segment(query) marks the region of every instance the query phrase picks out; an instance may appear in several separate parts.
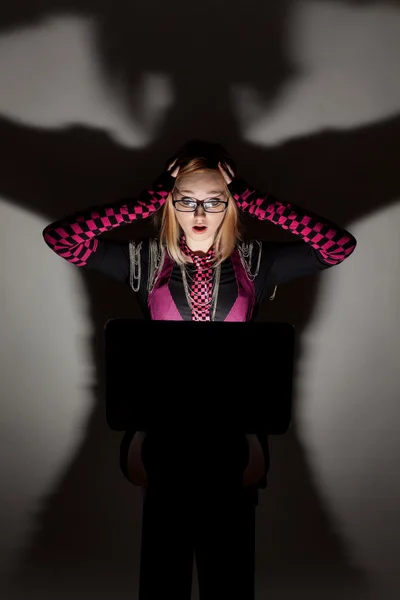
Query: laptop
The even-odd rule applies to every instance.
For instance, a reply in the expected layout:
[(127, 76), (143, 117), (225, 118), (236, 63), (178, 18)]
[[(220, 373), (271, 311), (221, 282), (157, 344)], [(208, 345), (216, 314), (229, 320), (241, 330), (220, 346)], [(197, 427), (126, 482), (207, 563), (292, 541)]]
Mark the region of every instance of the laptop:
[(290, 428), (293, 381), (295, 334), (293, 324), (278, 322), (211, 322), (138, 320), (133, 318), (110, 318), (105, 325), (106, 421), (111, 429), (121, 431), (131, 428), (146, 431), (164, 431), (170, 427), (188, 432), (211, 431), (223, 428), (248, 433), (284, 434)]

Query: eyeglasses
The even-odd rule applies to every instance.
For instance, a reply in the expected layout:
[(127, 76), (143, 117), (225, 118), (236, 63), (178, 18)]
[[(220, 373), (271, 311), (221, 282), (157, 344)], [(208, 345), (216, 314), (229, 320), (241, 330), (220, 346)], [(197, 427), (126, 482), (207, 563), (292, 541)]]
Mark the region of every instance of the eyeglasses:
[(182, 212), (195, 212), (200, 205), (203, 208), (205, 212), (214, 213), (224, 212), (227, 208), (228, 202), (215, 198), (208, 199), (204, 201), (199, 201), (192, 198), (185, 197), (178, 200), (173, 200), (172, 202), (176, 210)]

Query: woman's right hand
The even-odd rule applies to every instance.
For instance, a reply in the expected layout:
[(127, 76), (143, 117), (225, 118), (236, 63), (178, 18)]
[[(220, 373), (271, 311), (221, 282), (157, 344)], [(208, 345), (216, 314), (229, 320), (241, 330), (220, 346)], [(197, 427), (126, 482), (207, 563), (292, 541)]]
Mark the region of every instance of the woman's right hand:
[(167, 187), (168, 190), (173, 188), (175, 184), (175, 180), (178, 174), (180, 166), (175, 166), (178, 159), (176, 158), (168, 163), (168, 165), (165, 169), (163, 173), (154, 181), (154, 185), (156, 189), (159, 189), (165, 191)]
[(176, 163), (178, 159), (176, 159), (169, 164), (167, 169), (170, 173), (172, 177), (176, 178), (180, 169), (180, 167), (179, 165), (173, 169), (173, 168)]

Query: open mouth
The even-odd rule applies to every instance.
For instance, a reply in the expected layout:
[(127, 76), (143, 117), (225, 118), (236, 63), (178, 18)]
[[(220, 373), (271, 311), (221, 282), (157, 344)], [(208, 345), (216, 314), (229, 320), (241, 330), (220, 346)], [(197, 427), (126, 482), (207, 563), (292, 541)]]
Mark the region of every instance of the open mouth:
[(207, 227), (203, 225), (204, 226), (193, 226), (192, 229), (194, 232), (200, 234), (200, 233), (204, 233), (207, 229)]

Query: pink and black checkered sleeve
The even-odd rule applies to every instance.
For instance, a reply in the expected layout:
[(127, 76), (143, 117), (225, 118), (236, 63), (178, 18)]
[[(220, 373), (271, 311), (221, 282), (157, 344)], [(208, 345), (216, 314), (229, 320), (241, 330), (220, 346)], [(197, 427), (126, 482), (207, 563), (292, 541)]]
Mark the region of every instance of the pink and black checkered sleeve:
[(292, 233), (300, 238), (319, 253), (321, 259), (330, 266), (336, 265), (344, 261), (355, 249), (357, 242), (351, 233), (326, 219), (292, 204), (277, 200), (272, 196), (251, 188), (244, 180), (235, 178), (228, 186), (239, 208), (244, 212), (260, 220), (266, 220)]
[(98, 237), (102, 234), (116, 228), (151, 216), (164, 205), (169, 193), (173, 188), (175, 180), (170, 174), (166, 173), (155, 182), (153, 189), (144, 191), (140, 195), (138, 199), (120, 201), (109, 204), (89, 208), (84, 211), (74, 213), (46, 226), (42, 233), (45, 242), (56, 254), (78, 267), (84, 267), (92, 254), (96, 252), (99, 242)]

